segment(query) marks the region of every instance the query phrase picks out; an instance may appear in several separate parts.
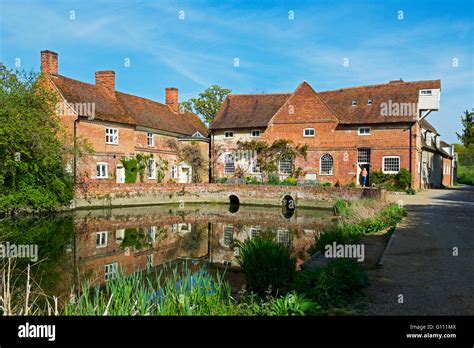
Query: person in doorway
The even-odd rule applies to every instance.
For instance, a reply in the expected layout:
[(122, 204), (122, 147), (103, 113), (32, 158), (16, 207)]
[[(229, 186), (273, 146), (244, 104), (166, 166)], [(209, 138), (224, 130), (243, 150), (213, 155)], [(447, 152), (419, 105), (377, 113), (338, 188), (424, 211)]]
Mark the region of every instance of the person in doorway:
[(361, 174), (362, 178), (362, 186), (365, 187), (366, 187), (367, 183), (368, 172), (366, 168), (367, 167), (363, 167)]

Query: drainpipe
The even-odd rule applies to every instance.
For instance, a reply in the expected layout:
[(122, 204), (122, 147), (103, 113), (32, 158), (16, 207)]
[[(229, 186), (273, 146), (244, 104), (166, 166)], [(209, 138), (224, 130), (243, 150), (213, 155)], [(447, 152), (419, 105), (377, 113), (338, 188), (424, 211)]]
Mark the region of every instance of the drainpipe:
[(214, 134), (212, 130), (211, 129), (210, 138), (210, 144), (208, 152), (209, 162), (210, 163), (208, 171), (208, 177), (209, 175), (208, 182), (210, 183), (212, 182), (213, 168), (213, 160), (211, 156), (213, 151), (210, 149), (214, 149)]
[(409, 127), (409, 170), (411, 177), (409, 187), (412, 188), (413, 172), (412, 174), (412, 125), (410, 122)]
[(79, 116), (80, 118), (79, 114), (76, 119), (74, 121), (73, 143), (73, 178), (74, 188), (76, 184), (76, 176), (77, 178), (76, 170), (77, 164), (76, 145), (77, 125), (80, 121)]

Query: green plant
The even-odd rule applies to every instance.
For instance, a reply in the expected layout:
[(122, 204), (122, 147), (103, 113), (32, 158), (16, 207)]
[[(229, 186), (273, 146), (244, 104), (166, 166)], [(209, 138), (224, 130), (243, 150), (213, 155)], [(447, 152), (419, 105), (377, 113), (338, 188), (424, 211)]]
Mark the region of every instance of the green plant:
[(287, 176), (280, 184), (282, 185), (293, 186), (297, 185), (297, 179), (290, 176)]
[(245, 176), (244, 179), (244, 183), (247, 184), (251, 184), (255, 185), (260, 183), (256, 177), (254, 176)]
[(328, 309), (332, 307), (338, 307), (346, 305), (352, 301), (362, 293), (362, 289), (368, 284), (368, 278), (366, 273), (356, 261), (349, 259), (337, 259), (332, 261), (324, 268), (319, 267), (306, 271), (298, 273), (292, 285), (292, 289), (298, 293), (313, 301), (324, 309)]
[(321, 183), (320, 186), (323, 187), (331, 187), (331, 183), (329, 182), (325, 182), (327, 183)]
[(315, 303), (308, 300), (302, 295), (295, 292), (287, 294), (283, 297), (277, 299), (272, 303), (270, 311), (272, 315), (281, 316), (293, 316), (298, 315), (300, 316), (315, 312), (318, 307)]
[(416, 190), (412, 188), (407, 188), (405, 192), (410, 195), (414, 195), (416, 194)]
[(403, 168), (402, 167), (398, 173), (397, 173), (395, 177), (396, 187), (399, 189), (406, 190), (411, 184), (411, 174), (407, 169)]
[(278, 177), (279, 176), (274, 175), (270, 175), (268, 178), (267, 184), (270, 185), (280, 185), (281, 182), (280, 181)]
[(334, 213), (335, 215), (347, 217), (350, 215), (351, 215), (350, 204), (351, 203), (346, 200), (337, 200), (333, 207)]
[(121, 158), (121, 162), (124, 167), (125, 173), (125, 182), (128, 183), (135, 183), (136, 181), (137, 176), (138, 172), (138, 164), (136, 159), (134, 158), (129, 159), (125, 158)]
[(296, 259), (292, 257), (289, 249), (279, 244), (275, 243), (271, 237), (266, 235), (262, 235), (256, 238), (248, 240), (244, 242), (237, 241), (236, 245), (239, 249), (239, 255), (237, 258), (238, 263), (245, 273), (246, 282), (249, 289), (262, 296), (267, 293), (276, 294), (283, 292), (291, 282), (295, 274), (296, 266)]

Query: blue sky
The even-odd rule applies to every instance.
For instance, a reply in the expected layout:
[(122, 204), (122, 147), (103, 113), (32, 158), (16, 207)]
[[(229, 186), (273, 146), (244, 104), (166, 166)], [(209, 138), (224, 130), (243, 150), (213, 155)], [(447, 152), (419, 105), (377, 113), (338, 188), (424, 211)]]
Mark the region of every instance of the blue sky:
[[(293, 91), (304, 79), (317, 91), (385, 82), (401, 78), (407, 81), (429, 79), (442, 79), (441, 110), (427, 117), (449, 143), (456, 141), (455, 132), (461, 130), (460, 117), (463, 110), (474, 108), (474, 10), (472, 1), (312, 1), (189, 1), (48, 1), (0, 0), (0, 61), (13, 69), (20, 59), (20, 69), (39, 71), (39, 51), (47, 49), (59, 52), (59, 74), (93, 83), (95, 70), (112, 69), (116, 71), (116, 89), (159, 101), (164, 101), (164, 88), (172, 86), (180, 89), (180, 100), (189, 99), (213, 83), (232, 89), (233, 93), (275, 92)], [(349, 66), (343, 66), (344, 58), (348, 58)], [(130, 59), (130, 67), (125, 66), (125, 59)], [(293, 19), (288, 18), (291, 10), (295, 14)], [(236, 57), (240, 66), (234, 65)]]

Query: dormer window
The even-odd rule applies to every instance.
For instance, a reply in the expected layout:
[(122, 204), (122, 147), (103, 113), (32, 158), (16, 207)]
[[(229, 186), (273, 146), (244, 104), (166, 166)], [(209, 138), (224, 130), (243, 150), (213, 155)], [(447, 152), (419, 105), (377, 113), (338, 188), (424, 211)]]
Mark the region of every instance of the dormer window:
[(352, 106), (357, 106), (357, 100), (352, 100)]
[(367, 104), (368, 106), (369, 104), (369, 106), (373, 104), (373, 103), (372, 99), (368, 99)]
[(198, 131), (196, 132), (191, 136), (194, 138), (204, 138), (204, 136)]
[(432, 94), (432, 90), (430, 89), (423, 89), (425, 90), (420, 90), (420, 95), (426, 95), (431, 96)]
[(226, 131), (224, 134), (224, 138), (233, 138), (234, 136), (234, 135), (233, 131)]

